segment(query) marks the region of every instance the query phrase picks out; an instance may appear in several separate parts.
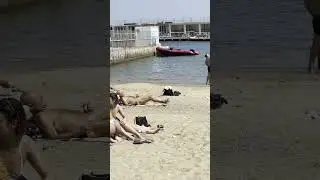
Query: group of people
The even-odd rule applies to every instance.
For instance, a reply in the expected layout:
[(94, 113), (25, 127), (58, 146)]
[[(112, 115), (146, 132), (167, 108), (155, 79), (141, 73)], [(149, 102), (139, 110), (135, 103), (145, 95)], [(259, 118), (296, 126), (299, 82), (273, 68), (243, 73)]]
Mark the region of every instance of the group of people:
[(169, 102), (168, 98), (163, 99), (159, 97), (156, 97), (148, 95), (143, 95), (141, 96), (137, 94), (136, 96), (125, 96), (124, 91), (120, 90), (115, 90), (115, 92), (110, 92), (110, 140), (113, 142), (117, 142), (121, 138), (125, 138), (125, 139), (133, 141), (134, 144), (151, 143), (152, 140), (143, 137), (141, 133), (148, 134), (154, 134), (160, 131), (164, 127), (159, 125), (154, 128), (136, 124), (134, 120), (130, 122), (127, 118), (121, 105), (129, 106), (140, 105), (144, 105), (148, 102), (151, 101), (165, 104)]
[[(95, 116), (87, 105), (85, 109), (76, 110), (51, 108), (46, 104), (43, 97), (32, 92), (27, 92), (21, 91), (20, 98), (0, 98), (0, 179), (18, 180), (22, 180), (26, 179), (21, 172), (26, 161), (29, 161), (32, 166), (38, 172), (42, 179), (50, 179), (50, 175), (40, 157), (40, 152), (37, 148), (35, 142), (31, 137), (27, 135), (27, 130), (31, 123), (38, 128), (45, 138), (55, 140), (66, 140), (103, 137), (110, 137), (110, 142), (117, 142), (120, 138), (132, 141), (134, 144), (151, 143), (150, 139), (145, 138), (142, 134), (155, 134), (161, 130), (164, 126), (151, 127), (147, 127), (135, 124), (127, 120), (122, 105), (128, 106), (133, 105), (143, 105), (150, 101), (167, 104), (169, 101), (166, 97), (165, 99), (148, 95), (125, 96), (124, 91), (116, 90), (116, 96), (110, 96), (110, 117), (105, 113), (104, 117), (99, 116)], [(0, 86), (4, 88), (15, 88), (12, 84), (4, 80), (0, 80)], [(30, 116), (28, 118), (26, 111), (29, 111)]]

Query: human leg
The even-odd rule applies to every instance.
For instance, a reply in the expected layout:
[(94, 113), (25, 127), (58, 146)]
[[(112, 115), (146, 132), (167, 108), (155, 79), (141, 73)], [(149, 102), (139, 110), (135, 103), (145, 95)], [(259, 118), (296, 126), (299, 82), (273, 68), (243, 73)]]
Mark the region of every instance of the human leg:
[[(310, 49), (309, 60), (309, 71), (310, 73), (314, 73), (314, 67), (315, 61), (318, 56), (319, 59), (320, 48), (319, 44), (320, 28), (320, 16), (314, 16), (313, 19), (312, 23), (313, 25), (313, 31), (314, 31), (312, 44)], [(318, 68), (320, 68), (319, 61), (318, 63)]]

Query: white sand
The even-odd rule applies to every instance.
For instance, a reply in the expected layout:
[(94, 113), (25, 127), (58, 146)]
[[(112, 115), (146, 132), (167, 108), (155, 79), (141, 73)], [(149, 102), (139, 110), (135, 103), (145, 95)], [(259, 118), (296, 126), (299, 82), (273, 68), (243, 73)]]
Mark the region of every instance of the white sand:
[[(210, 125), (209, 94), (210, 88), (203, 86), (180, 86), (170, 85), (175, 89), (180, 91), (182, 95), (178, 97), (170, 97), (170, 101), (167, 107), (156, 106), (134, 107), (126, 107), (125, 111), (132, 120), (136, 116), (146, 116), (150, 124), (154, 126), (158, 124), (164, 125), (164, 131), (154, 135), (147, 135), (155, 141), (153, 144), (134, 145), (126, 141), (111, 146), (111, 180), (118, 180), (130, 179), (141, 180), (153, 179), (158, 180), (177, 179), (181, 180), (185, 179), (202, 180), (210, 179)], [(149, 93), (155, 95), (160, 95), (164, 85), (148, 84), (141, 83), (137, 84), (121, 84), (114, 87), (123, 89), (131, 94), (142, 93)]]

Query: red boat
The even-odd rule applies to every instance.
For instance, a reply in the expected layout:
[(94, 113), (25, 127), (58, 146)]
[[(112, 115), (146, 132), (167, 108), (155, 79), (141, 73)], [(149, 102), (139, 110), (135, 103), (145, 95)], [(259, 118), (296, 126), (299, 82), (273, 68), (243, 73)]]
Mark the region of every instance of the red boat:
[(158, 56), (166, 56), (164, 57), (171, 56), (188, 56), (199, 55), (199, 51), (196, 51), (192, 49), (188, 50), (179, 49), (169, 48), (157, 47), (156, 50)]

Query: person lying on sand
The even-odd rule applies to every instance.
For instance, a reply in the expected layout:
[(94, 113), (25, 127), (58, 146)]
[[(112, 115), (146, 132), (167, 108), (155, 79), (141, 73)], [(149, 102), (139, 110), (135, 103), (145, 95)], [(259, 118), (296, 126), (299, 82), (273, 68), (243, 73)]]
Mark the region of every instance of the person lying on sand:
[(22, 172), (26, 161), (28, 161), (31, 165), (38, 173), (43, 180), (49, 180), (49, 175), (40, 157), (40, 153), (37, 149), (34, 141), (29, 137), (24, 134), (26, 122), (26, 115), (22, 104), (17, 100), (12, 98), (0, 99), (0, 102), (0, 164), (0, 179), (13, 180), (26, 180)]
[[(126, 122), (125, 118), (126, 118), (121, 107), (116, 103), (117, 101), (111, 97), (110, 98), (110, 119), (117, 121), (125, 131), (130, 133), (134, 135), (136, 137), (135, 139), (129, 138), (127, 139), (132, 140), (134, 140), (134, 144), (150, 143), (153, 141), (144, 138), (144, 137), (139, 134), (134, 126), (132, 126), (128, 123)], [(123, 119), (118, 118), (118, 113), (122, 118)]]
[(128, 106), (140, 105), (144, 105), (148, 102), (150, 101), (160, 103), (166, 104), (170, 101), (169, 100), (168, 98), (162, 99), (158, 97), (156, 97), (149, 95), (143, 95), (141, 96), (137, 94), (136, 96), (125, 96), (125, 95), (124, 91), (120, 90), (117, 90), (117, 95), (119, 95), (119, 103)]
[(42, 132), (46, 138), (51, 139), (56, 139), (67, 140), (73, 138), (84, 138), (88, 137), (92, 138), (97, 137), (109, 137), (108, 133), (105, 129), (109, 128), (109, 123), (104, 121), (99, 121), (97, 120), (90, 123), (91, 114), (73, 110), (63, 109), (48, 109), (47, 106), (44, 102), (42, 97), (33, 93), (25, 92), (20, 95), (20, 100), (22, 104), (28, 106), (29, 110), (32, 115), (31, 119)]

